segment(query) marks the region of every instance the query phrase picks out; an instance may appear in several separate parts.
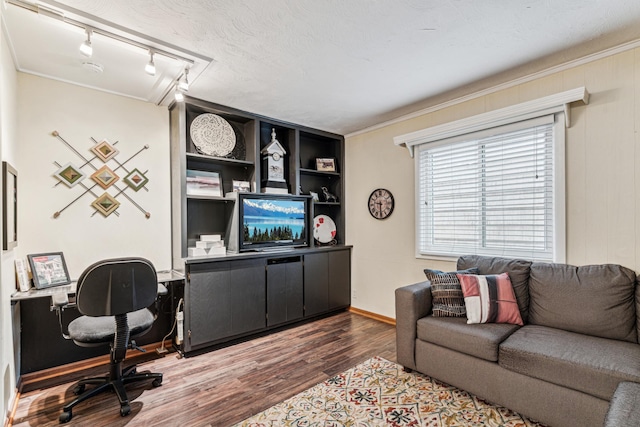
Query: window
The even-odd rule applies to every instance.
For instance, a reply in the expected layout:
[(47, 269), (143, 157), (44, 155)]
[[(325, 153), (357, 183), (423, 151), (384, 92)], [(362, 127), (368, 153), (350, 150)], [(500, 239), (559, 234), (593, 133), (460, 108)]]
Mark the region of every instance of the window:
[(468, 254), (514, 257), (559, 262), (564, 256), (564, 131), (562, 113), (537, 118), (418, 145), (416, 153), (417, 200), (417, 257), (452, 256)]
[(416, 162), (416, 256), (421, 257), (450, 259), (465, 254), (476, 254), (523, 258), (559, 262), (565, 262), (565, 140), (564, 127), (571, 126), (571, 104), (578, 102), (588, 104), (589, 94), (584, 86), (566, 91), (394, 137), (394, 145), (406, 147)]

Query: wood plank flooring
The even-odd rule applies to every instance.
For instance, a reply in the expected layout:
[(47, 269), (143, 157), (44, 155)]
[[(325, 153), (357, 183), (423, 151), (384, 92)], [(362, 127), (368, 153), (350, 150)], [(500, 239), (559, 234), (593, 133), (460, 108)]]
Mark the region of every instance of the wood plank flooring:
[[(157, 388), (145, 383), (127, 388), (132, 410), (129, 416), (120, 418), (118, 401), (114, 394), (106, 393), (81, 404), (73, 410), (73, 418), (68, 425), (81, 426), (231, 426), (373, 356), (380, 356), (391, 361), (396, 361), (394, 326), (356, 314), (345, 312), (201, 355), (180, 359), (174, 354), (138, 365), (138, 371), (162, 372), (164, 376), (163, 386)], [(58, 417), (62, 406), (73, 398), (73, 381), (65, 384), (22, 394), (12, 424), (17, 427), (36, 426), (59, 426)]]

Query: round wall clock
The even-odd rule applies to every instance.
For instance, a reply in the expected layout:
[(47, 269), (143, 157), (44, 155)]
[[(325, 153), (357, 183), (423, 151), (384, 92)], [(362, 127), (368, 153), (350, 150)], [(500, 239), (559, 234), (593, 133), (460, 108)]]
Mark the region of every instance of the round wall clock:
[(368, 202), (368, 208), (371, 215), (375, 218), (380, 220), (385, 219), (391, 215), (393, 211), (395, 202), (392, 193), (386, 189), (379, 188), (373, 191), (369, 197)]

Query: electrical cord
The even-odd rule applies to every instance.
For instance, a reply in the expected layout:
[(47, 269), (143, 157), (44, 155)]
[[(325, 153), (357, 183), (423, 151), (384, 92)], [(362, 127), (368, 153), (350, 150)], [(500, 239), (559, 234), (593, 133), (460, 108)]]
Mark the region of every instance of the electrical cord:
[[(158, 354), (162, 354), (167, 352), (168, 351), (165, 347), (165, 341), (174, 331), (177, 325), (177, 316), (174, 316), (174, 320), (173, 325), (171, 329), (167, 335), (162, 339), (161, 347), (157, 348), (156, 351)], [(183, 305), (183, 298), (180, 298), (176, 308), (176, 314), (179, 312)]]

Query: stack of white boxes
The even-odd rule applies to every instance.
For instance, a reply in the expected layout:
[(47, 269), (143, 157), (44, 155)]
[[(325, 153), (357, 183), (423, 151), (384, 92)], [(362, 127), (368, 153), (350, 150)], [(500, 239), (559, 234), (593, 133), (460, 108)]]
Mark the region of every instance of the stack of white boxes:
[(226, 249), (224, 244), (224, 240), (221, 239), (221, 235), (217, 234), (212, 235), (201, 235), (200, 240), (196, 242), (196, 247), (188, 247), (188, 257), (203, 256), (215, 256), (226, 255)]

